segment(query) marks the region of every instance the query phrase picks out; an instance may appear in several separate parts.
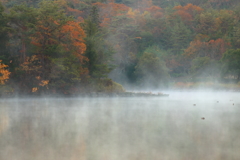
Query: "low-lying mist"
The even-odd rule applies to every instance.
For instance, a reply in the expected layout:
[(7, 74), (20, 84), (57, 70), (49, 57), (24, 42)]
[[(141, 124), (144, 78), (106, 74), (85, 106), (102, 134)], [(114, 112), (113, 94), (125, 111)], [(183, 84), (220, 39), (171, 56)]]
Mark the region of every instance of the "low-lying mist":
[(236, 160), (240, 158), (239, 150), (240, 144), (240, 138), (239, 133), (240, 129), (239, 120), (240, 107), (239, 92), (188, 91), (182, 92), (168, 91), (163, 92), (170, 95), (167, 97), (122, 97), (68, 98), (32, 98), (0, 99), (0, 160), (94, 160), (120, 160), (124, 159), (129, 160), (157, 160), (161, 159), (166, 160), (228, 160), (226, 159)]

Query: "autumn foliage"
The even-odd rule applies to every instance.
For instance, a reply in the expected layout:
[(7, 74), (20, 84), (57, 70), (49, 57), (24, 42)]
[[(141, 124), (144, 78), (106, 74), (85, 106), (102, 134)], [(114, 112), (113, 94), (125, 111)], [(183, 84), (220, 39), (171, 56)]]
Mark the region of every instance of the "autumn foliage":
[(154, 6), (152, 6), (148, 8), (146, 8), (146, 12), (147, 10), (150, 14), (151, 13), (152, 16), (156, 18), (160, 18), (164, 16), (163, 9), (161, 7), (153, 5)]
[(107, 26), (107, 24), (109, 24), (111, 19), (113, 18), (111, 17), (123, 15), (129, 10), (129, 7), (123, 4), (113, 3), (115, 2), (103, 3), (97, 2), (92, 4), (96, 6), (99, 8), (100, 17), (102, 22), (100, 25), (103, 26)]
[[(64, 94), (87, 91), (86, 87), (96, 86), (91, 89), (104, 88), (104, 83), (109, 75), (114, 80), (124, 84), (130, 83), (139, 86), (144, 86), (145, 81), (150, 85), (160, 86), (159, 81), (166, 84), (172, 80), (194, 76), (212, 68), (220, 71), (224, 64), (229, 62), (224, 58), (230, 50), (237, 53), (231, 56), (237, 57), (240, 41), (240, 13), (239, 8), (240, 2), (232, 0), (211, 0), (207, 1), (185, 0), (176, 1), (172, 0), (71, 0), (59, 0), (49, 1), (45, 0), (31, 1), (22, 1), (28, 3), (19, 5), (16, 1), (2, 0), (0, 6), (0, 48), (1, 52), (0, 59), (0, 82), (3, 86), (7, 80), (11, 87), (24, 92), (33, 94), (44, 93), (56, 93), (60, 92)], [(236, 71), (238, 60), (234, 66), (230, 70)], [(221, 74), (227, 73), (231, 75), (233, 72), (221, 71)]]
[(223, 54), (230, 46), (230, 44), (226, 42), (222, 39), (218, 39), (216, 40), (211, 40), (207, 42), (203, 42), (199, 40), (196, 40), (191, 42), (189, 47), (186, 49), (184, 54), (187, 56), (192, 57), (209, 57), (212, 59), (219, 60), (221, 59)]
[(79, 23), (72, 21), (68, 21), (67, 24), (62, 27), (61, 33), (58, 38), (63, 37), (67, 43), (61, 45), (65, 46), (65, 49), (68, 51), (72, 50), (72, 53), (78, 57), (81, 62), (82, 62), (87, 59), (83, 55), (84, 51), (85, 53), (86, 47), (86, 46), (84, 42), (85, 35), (84, 30), (80, 27)]
[(175, 15), (176, 15), (180, 16), (183, 21), (185, 22), (192, 21), (196, 15), (197, 14), (201, 13), (204, 10), (200, 7), (195, 5), (188, 3), (190, 4), (188, 4), (185, 6), (180, 6), (182, 5), (176, 6), (172, 9), (176, 10), (174, 14)]
[(8, 66), (2, 63), (2, 60), (0, 60), (0, 84), (5, 84), (5, 83), (9, 78), (10, 72), (6, 69)]

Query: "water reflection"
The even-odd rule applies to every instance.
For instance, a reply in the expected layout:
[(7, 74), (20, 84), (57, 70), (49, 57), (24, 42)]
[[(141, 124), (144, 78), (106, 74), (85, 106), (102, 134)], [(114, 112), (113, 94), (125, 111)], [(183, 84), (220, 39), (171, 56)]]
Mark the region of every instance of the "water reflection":
[(0, 101), (0, 159), (21, 160), (120, 160), (157, 160), (161, 159), (166, 160), (211, 160), (209, 159), (224, 160), (229, 159), (236, 160), (240, 158), (240, 137), (239, 133), (240, 129), (239, 119), (240, 108), (239, 93), (203, 93), (171, 92), (170, 97), (152, 98), (96, 98), (36, 99), (9, 99)]
[(4, 104), (0, 105), (2, 106), (0, 109), (0, 137), (2, 133), (6, 131), (4, 130), (7, 130), (9, 126), (9, 119), (8, 114), (5, 109), (6, 109), (5, 105)]

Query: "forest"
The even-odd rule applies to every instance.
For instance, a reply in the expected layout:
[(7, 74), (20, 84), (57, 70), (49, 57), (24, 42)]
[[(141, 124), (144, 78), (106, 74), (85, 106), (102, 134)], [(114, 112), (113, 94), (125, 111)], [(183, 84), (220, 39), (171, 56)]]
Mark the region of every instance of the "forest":
[(93, 92), (105, 92), (109, 93), (122, 92), (126, 89), (139, 88), (189, 88), (199, 86), (221, 88), (240, 88), (240, 1), (230, 0), (114, 0), (0, 0), (0, 95), (17, 94), (37, 95), (48, 94), (61, 94), (66, 95), (83, 94)]

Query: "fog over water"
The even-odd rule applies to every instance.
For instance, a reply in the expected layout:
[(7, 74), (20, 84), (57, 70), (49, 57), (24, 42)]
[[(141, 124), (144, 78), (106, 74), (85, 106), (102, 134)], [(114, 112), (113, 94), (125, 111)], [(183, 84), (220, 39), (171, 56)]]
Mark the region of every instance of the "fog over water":
[(234, 92), (180, 92), (166, 91), (169, 97), (144, 97), (80, 98), (49, 98), (21, 99), (4, 99), (0, 100), (0, 160), (240, 160), (240, 93)]

